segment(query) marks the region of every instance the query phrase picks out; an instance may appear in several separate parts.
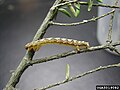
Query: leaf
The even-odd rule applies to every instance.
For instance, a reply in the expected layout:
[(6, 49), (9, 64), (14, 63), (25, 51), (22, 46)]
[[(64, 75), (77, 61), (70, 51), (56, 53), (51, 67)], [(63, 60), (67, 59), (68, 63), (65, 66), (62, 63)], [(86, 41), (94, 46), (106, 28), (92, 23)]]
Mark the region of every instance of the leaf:
[(97, 0), (98, 2), (103, 3), (103, 0)]
[(77, 9), (76, 9), (75, 17), (78, 17), (80, 13), (80, 8), (79, 10)]
[(66, 80), (68, 80), (70, 76), (70, 67), (68, 63), (66, 66)]
[(59, 8), (58, 10), (63, 13), (69, 17), (71, 17), (71, 15), (67, 10), (63, 8)]
[(68, 7), (73, 15), (75, 16), (75, 10), (73, 6), (71, 5), (73, 4), (68, 4)]
[(78, 9), (80, 9), (80, 3), (74, 3), (74, 6)]
[(89, 0), (88, 5), (88, 11), (91, 11), (94, 0)]
[(78, 17), (80, 13), (80, 4), (78, 3), (73, 4), (75, 5), (76, 9), (75, 13), (75, 17)]

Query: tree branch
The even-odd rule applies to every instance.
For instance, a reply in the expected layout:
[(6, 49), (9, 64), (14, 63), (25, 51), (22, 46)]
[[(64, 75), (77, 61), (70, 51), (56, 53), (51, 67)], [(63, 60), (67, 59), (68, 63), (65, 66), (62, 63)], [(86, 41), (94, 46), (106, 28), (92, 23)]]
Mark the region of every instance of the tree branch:
[[(112, 41), (112, 34), (113, 22), (115, 11), (117, 9), (113, 9), (113, 13), (111, 15), (109, 26), (109, 28), (108, 37), (106, 42), (111, 43)], [(119, 0), (116, 0), (115, 3), (115, 5), (117, 5)]]
[(94, 51), (98, 50), (107, 49), (111, 46), (115, 47), (116, 46), (120, 45), (120, 41), (118, 42), (117, 42), (109, 44), (102, 45), (88, 48), (89, 49), (85, 49), (81, 50), (78, 52), (74, 50), (62, 53), (63, 54), (59, 54), (48, 57), (42, 58), (43, 59), (38, 59), (30, 61), (30, 65), (37, 64), (50, 61), (57, 60), (61, 58), (62, 58), (73, 55), (82, 53)]
[[(27, 51), (21, 62), (17, 68), (12, 74), (12, 75), (5, 88), (3, 89), (6, 90), (14, 90), (17, 83), (18, 83), (21, 76), (26, 69), (30, 66), (34, 64), (42, 63), (45, 62), (50, 61), (61, 58), (72, 55), (81, 53), (85, 52), (89, 52), (97, 50), (105, 49), (109, 49), (110, 47), (111, 46), (116, 47), (114, 46), (120, 45), (120, 41), (119, 41), (115, 43), (112, 43), (104, 45), (99, 46), (91, 47), (87, 49), (82, 50), (78, 52), (76, 51), (72, 51), (66, 52), (62, 54), (55, 55), (50, 57), (42, 58), (44, 59), (39, 59), (32, 61), (32, 59), (34, 55), (35, 52), (33, 50), (29, 51)], [(43, 38), (44, 34), (45, 34), (47, 29), (50, 25), (50, 23), (49, 22), (53, 20), (54, 17), (57, 12), (57, 9), (55, 8), (62, 6), (63, 6), (69, 3), (74, 3), (73, 1), (65, 2), (66, 3), (62, 3), (61, 4), (62, 0), (56, 0), (52, 7), (50, 9), (47, 15), (42, 24), (35, 35), (33, 39), (33, 41)], [(114, 67), (114, 66), (109, 65), (107, 66), (100, 67), (94, 70), (94, 69), (91, 71), (89, 71), (75, 77), (73, 77), (66, 81), (66, 80), (62, 82), (48, 86), (47, 88), (50, 87), (56, 86), (73, 80), (79, 78), (83, 76), (94, 72), (100, 70), (108, 68)], [(113, 6), (102, 4), (93, 4), (93, 6), (98, 6), (112, 8), (120, 8), (119, 6)], [(82, 5), (88, 5), (88, 3), (86, 2), (78, 2)], [(100, 17), (95, 17), (98, 19), (102, 18), (102, 16)], [(114, 49), (114, 51), (118, 52), (118, 51)], [(117, 63), (115, 67), (117, 66), (118, 65)], [(93, 20), (94, 22), (94, 17)], [(85, 20), (84, 22), (86, 22)], [(120, 64), (119, 65), (120, 67)]]
[(116, 67), (120, 67), (120, 63), (116, 63), (118, 64), (114, 64), (105, 66), (101, 66), (97, 68), (91, 70), (78, 75), (74, 77), (69, 78), (71, 79), (61, 81), (61, 82), (56, 83), (48, 85), (48, 86), (36, 89), (33, 90), (44, 90), (57, 86), (61, 85), (65, 83), (67, 83), (74, 80), (78, 79), (84, 76), (88, 75), (92, 73), (106, 69)]
[[(59, 7), (64, 6), (70, 3), (74, 3), (77, 2), (81, 4), (79, 5), (88, 5), (88, 2), (77, 1), (75, 0), (73, 1), (69, 1), (55, 5), (54, 7)], [(103, 4), (93, 4), (93, 6), (97, 6), (98, 8), (98, 6), (102, 7), (111, 8), (119, 8), (120, 10), (120, 6), (111, 5)]]
[[(34, 52), (35, 51), (30, 50), (32, 51), (27, 51), (21, 62), (17, 68), (14, 72), (13, 74), (12, 72), (12, 75), (5, 88), (3, 89), (6, 90), (13, 90), (10, 88), (12, 87), (10, 86), (15, 87), (17, 83), (18, 83), (20, 78), (23, 73), (30, 65), (29, 66), (29, 61), (33, 58)], [(53, 19), (55, 12), (56, 14), (55, 9), (57, 8), (53, 8), (53, 6), (58, 4), (62, 2), (62, 0), (56, 0), (52, 7), (48, 13), (45, 19), (40, 27), (34, 37), (33, 41), (37, 40), (43, 37), (46, 31), (49, 26), (49, 21)]]
[(104, 17), (109, 15), (113, 13), (115, 11), (113, 10), (109, 12), (100, 16), (91, 18), (92, 19), (84, 20), (81, 22), (69, 23), (60, 23), (52, 21), (51, 21), (48, 23), (52, 25), (65, 26), (74, 26), (83, 24), (88, 23), (93, 21), (93, 22)]

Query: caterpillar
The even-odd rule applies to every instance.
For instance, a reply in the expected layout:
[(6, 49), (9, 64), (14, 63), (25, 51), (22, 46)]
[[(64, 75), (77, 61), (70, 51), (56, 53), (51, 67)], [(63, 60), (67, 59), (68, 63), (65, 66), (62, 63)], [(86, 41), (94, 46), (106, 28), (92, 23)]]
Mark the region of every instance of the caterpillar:
[(28, 50), (29, 51), (33, 49), (34, 51), (38, 51), (39, 50), (41, 46), (43, 46), (47, 44), (59, 44), (66, 45), (70, 46), (75, 47), (76, 50), (80, 51), (81, 49), (85, 49), (89, 48), (89, 43), (84, 41), (80, 41), (71, 39), (63, 38), (56, 38), (50, 37), (52, 38), (44, 38), (39, 40), (33, 41), (25, 45), (26, 50)]

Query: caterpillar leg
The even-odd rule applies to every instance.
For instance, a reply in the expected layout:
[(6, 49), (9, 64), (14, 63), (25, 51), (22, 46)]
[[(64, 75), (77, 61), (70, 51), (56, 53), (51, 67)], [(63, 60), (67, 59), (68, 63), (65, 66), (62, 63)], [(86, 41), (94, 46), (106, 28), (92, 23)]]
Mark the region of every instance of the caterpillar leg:
[(80, 46), (76, 46), (76, 50), (79, 51), (80, 51)]
[(87, 44), (86, 46), (76, 46), (76, 50), (79, 51), (83, 49), (87, 49), (88, 48)]

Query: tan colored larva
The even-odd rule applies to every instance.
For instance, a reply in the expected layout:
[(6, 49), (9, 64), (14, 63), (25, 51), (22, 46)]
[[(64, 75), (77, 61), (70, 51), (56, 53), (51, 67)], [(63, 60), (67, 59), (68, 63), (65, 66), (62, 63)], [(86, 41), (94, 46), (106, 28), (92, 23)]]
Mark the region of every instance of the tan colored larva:
[(81, 49), (85, 49), (89, 47), (89, 43), (84, 41), (80, 41), (71, 39), (63, 38), (45, 38), (35, 41), (29, 43), (25, 45), (26, 50), (32, 50), (33, 49), (35, 51), (39, 50), (40, 47), (45, 45), (48, 44), (59, 44), (71, 46), (75, 47), (76, 50), (80, 51)]

